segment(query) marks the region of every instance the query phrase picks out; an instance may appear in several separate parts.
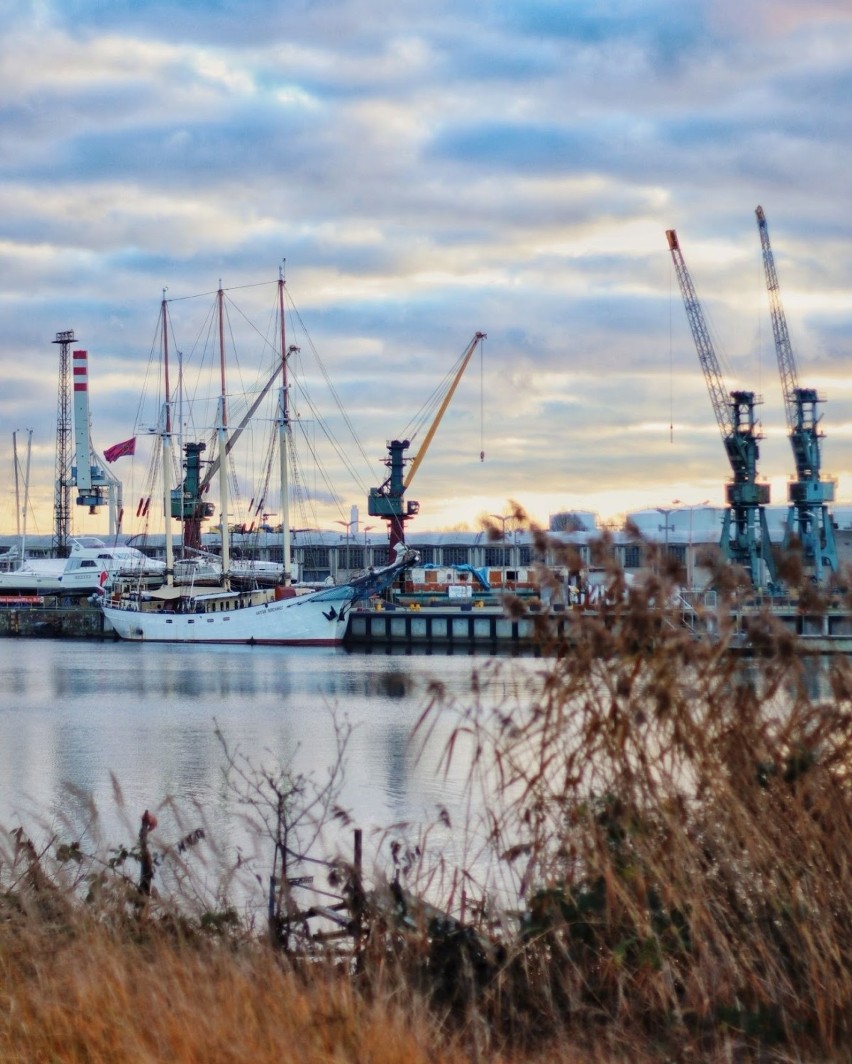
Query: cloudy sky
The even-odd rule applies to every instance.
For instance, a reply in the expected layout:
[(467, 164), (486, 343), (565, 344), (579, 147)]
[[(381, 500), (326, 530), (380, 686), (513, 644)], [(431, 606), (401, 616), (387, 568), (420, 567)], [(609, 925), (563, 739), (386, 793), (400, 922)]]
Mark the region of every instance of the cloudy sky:
[[(306, 330), (300, 365), (317, 407), (296, 405), (306, 424), (337, 412), (319, 396), (322, 375), (307, 356), (315, 349), (345, 409), (359, 444), (343, 445), (358, 472), (326, 458), (339, 503), (324, 501), (326, 481), (305, 473), (324, 525), (343, 518), (384, 477), (385, 441), (403, 434), (479, 329), (489, 336), (464, 377), (408, 495), (421, 501), (421, 530), (470, 524), (518, 499), (539, 522), (559, 509), (594, 510), (606, 519), (632, 509), (708, 500), (721, 505), (728, 468), (672, 266), (664, 230), (676, 228), (729, 386), (761, 394), (762, 472), (780, 503), (792, 468), (754, 209), (766, 211), (801, 384), (824, 392), (825, 470), (838, 476), (840, 500), (852, 498), (852, 110), (852, 13), (847, 0), (439, 0), (426, 4), (400, 0), (174, 0), (0, 0), (0, 229), (2, 364), (0, 456), (6, 452), (2, 526), (14, 531), (12, 432), (33, 429), (32, 486), (36, 531), (51, 532), (58, 379), (57, 331), (72, 328), (90, 357), (92, 437), (99, 450), (140, 431), (157, 416), (142, 407), (163, 288), (193, 350), (191, 296), (223, 287), (253, 304), (274, 299), (274, 282), (284, 258), (289, 295)], [(117, 464), (128, 506), (145, 490), (147, 440)], [(99, 531), (105, 518), (74, 513), (75, 531)]]

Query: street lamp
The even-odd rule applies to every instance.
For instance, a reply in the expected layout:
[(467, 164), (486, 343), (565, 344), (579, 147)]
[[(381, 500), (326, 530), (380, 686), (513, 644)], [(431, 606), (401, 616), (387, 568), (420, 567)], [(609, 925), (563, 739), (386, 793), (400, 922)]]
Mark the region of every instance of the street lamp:
[(490, 514), (489, 516), (493, 519), (501, 522), (501, 527), (502, 531), (501, 534), (503, 539), (505, 540), (506, 534), (506, 522), (510, 520), (513, 515), (504, 515)]
[(367, 533), (375, 528), (377, 526), (366, 526), (362, 529), (364, 536), (364, 555), (363, 564), (365, 569), (368, 568), (367, 553)]
[(345, 568), (348, 574), (350, 568), (350, 557), (349, 550), (350, 532), (353, 526), (357, 526), (358, 522), (358, 518), (348, 521), (336, 520), (334, 523), (344, 526), (346, 530), (345, 539)]
[(672, 511), (672, 507), (659, 507), (655, 510), (664, 516), (664, 525), (659, 526), (659, 530), (665, 530), (665, 550), (666, 560), (668, 560), (669, 546), (669, 533), (670, 527), (668, 519)]
[[(506, 522), (512, 519), (513, 515), (504, 515), (490, 514), (489, 516), (493, 519), (501, 522), (501, 538), (505, 545), (506, 543)], [(504, 566), (505, 568), (508, 552), (509, 562), (511, 562), (511, 551), (510, 547), (504, 546), (503, 556)]]
[(703, 508), (709, 504), (709, 500), (706, 499), (700, 502), (693, 504), (687, 504), (678, 499), (674, 499), (672, 504), (689, 510), (689, 515), (687, 561), (687, 579), (689, 592), (693, 590), (694, 576), (694, 562), (692, 544), (693, 522), (693, 511), (698, 508)]

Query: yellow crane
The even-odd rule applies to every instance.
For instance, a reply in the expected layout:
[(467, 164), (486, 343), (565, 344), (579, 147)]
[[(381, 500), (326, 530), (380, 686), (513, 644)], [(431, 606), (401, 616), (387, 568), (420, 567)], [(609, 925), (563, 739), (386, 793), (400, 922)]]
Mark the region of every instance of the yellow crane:
[(410, 440), (391, 440), (388, 444), (389, 456), (385, 463), (391, 473), (381, 486), (370, 489), (368, 500), (368, 512), (370, 516), (383, 518), (389, 525), (389, 542), (391, 550), (398, 544), (405, 541), (404, 523), (419, 513), (419, 503), (412, 500), (404, 500), (404, 495), (425, 456), (458, 385), (476, 349), (487, 337), (484, 332), (476, 332), (460, 359), (458, 368), (441, 402), (440, 406), (406, 475), (402, 477), (405, 461), (404, 452), (410, 447)]

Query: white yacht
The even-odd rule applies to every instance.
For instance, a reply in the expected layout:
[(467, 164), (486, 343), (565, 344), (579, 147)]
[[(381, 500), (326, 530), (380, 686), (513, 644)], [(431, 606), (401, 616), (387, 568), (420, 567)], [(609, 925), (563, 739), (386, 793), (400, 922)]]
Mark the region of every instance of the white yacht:
[(18, 569), (0, 573), (0, 596), (21, 595), (83, 595), (101, 591), (107, 582), (120, 576), (130, 578), (141, 576), (148, 578), (162, 577), (165, 569), (163, 562), (152, 559), (134, 547), (107, 544), (93, 537), (85, 537), (73, 541), (69, 557), (64, 559), (25, 559)]

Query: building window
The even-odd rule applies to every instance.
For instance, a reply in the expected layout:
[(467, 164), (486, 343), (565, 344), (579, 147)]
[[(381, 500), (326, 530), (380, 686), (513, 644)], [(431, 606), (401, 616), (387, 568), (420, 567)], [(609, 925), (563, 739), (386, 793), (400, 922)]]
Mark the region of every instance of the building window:
[(668, 548), (668, 556), (670, 560), (680, 565), (685, 567), (686, 563), (686, 546), (682, 545), (670, 545)]
[(443, 564), (448, 566), (453, 565), (466, 565), (469, 561), (469, 548), (462, 546), (451, 546), (443, 548)]
[(641, 548), (639, 545), (629, 545), (624, 548), (624, 569), (631, 569), (640, 568), (642, 563)]
[(486, 546), (484, 551), (486, 567), (504, 567), (511, 564), (510, 555), (510, 548), (499, 546)]
[(364, 551), (363, 547), (355, 547), (349, 546), (348, 549), (344, 546), (337, 549), (338, 557), (338, 567), (344, 569), (360, 569), (364, 567)]
[(518, 547), (519, 555), (518, 563), (521, 567), (528, 567), (531, 563), (531, 548), (529, 544), (525, 544)]
[(329, 549), (322, 547), (305, 547), (302, 554), (304, 569), (319, 570), (323, 569), (328, 570), (330, 565), (329, 556)]
[(435, 548), (432, 546), (419, 546), (414, 544), (412, 548), (418, 552), (422, 564), (434, 564)]
[(382, 567), (389, 564), (389, 547), (372, 547), (372, 564), (376, 567)]

